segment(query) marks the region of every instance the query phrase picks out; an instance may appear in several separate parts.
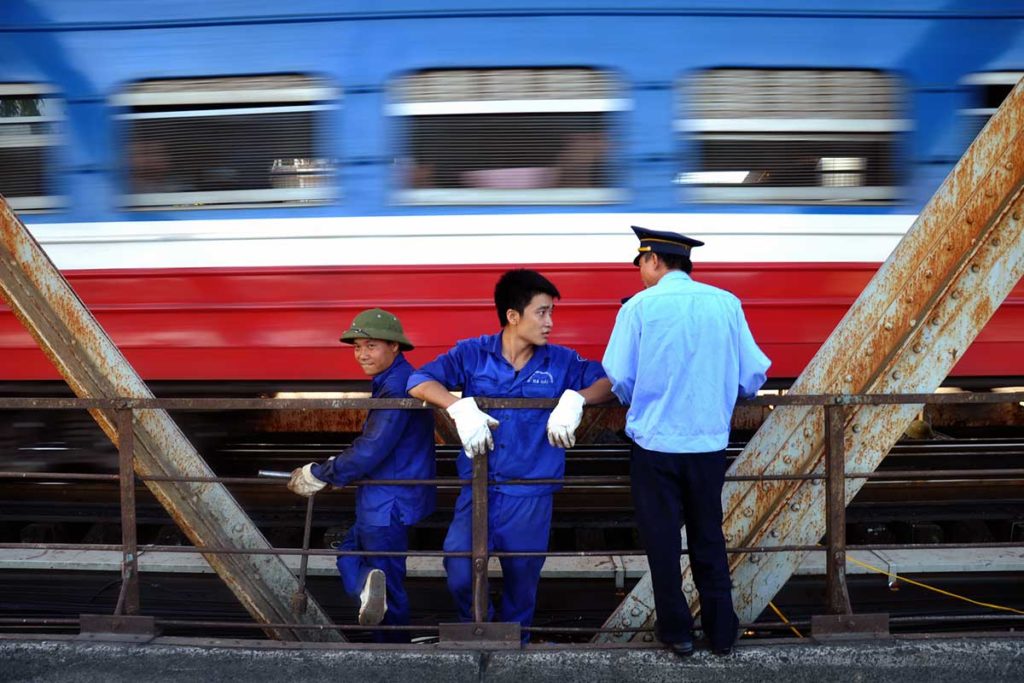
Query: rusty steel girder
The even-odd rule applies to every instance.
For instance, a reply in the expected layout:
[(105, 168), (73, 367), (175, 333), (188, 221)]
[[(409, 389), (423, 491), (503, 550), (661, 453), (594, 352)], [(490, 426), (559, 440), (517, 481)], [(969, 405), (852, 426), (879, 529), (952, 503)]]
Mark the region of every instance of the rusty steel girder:
[[(153, 398), (151, 393), (5, 201), (0, 196), (0, 290), (5, 301), (46, 353), (78, 397), (87, 398)], [(146, 482), (148, 487), (200, 552), (204, 546), (236, 548), (240, 550), (268, 550), (271, 546), (222, 483)], [(294, 613), (290, 602), (299, 589), (299, 583), (280, 557), (273, 555), (233, 555), (211, 553), (203, 556), (258, 623), (296, 623), (329, 627), (333, 623), (314, 600), (309, 599), (300, 613)], [(134, 421), (135, 472), (143, 476), (213, 477), (213, 473), (165, 410), (137, 410)], [(268, 626), (269, 636), (287, 640), (342, 641), (342, 634), (331, 628), (293, 629)], [(94, 409), (89, 411), (115, 445), (120, 442), (114, 410)]]
[[(936, 389), (1024, 273), (1024, 241), (1021, 221), (1024, 203), (1024, 84), (1017, 85), (935, 194), (915, 222), (792, 387), (791, 394), (930, 393)], [(819, 543), (825, 531), (825, 487), (818, 481), (727, 482), (722, 495), (726, 544), (733, 547), (796, 546)], [(779, 406), (773, 411), (733, 465), (730, 475), (748, 475), (822, 472), (825, 452), (824, 408), (817, 406)], [(843, 430), (847, 472), (873, 472), (922, 405), (851, 405), (846, 408)], [(736, 609), (742, 621), (753, 621), (794, 572), (804, 552), (730, 554)], [(637, 628), (654, 623), (654, 601), (648, 573), (606, 621), (607, 628)], [(683, 556), (684, 591), (695, 613), (700, 612), (688, 562)], [(845, 489), (847, 505), (866, 480), (849, 478)], [(636, 636), (626, 634), (598, 634), (596, 641), (628, 640)]]

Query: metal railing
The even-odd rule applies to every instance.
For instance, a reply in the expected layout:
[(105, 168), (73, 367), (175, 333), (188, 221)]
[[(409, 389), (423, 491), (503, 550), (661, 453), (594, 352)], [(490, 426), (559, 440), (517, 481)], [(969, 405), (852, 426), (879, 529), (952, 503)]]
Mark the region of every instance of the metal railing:
[[(766, 396), (739, 402), (749, 406), (820, 406), (824, 409), (826, 455), (824, 472), (726, 476), (725, 481), (823, 481), (826, 487), (826, 545), (729, 546), (726, 553), (826, 552), (826, 609), (829, 614), (848, 615), (852, 612), (846, 584), (846, 552), (855, 550), (1021, 548), (1023, 543), (975, 543), (850, 545), (846, 543), (845, 483), (847, 479), (900, 480), (929, 480), (959, 478), (1024, 477), (1024, 469), (891, 470), (882, 472), (846, 472), (844, 439), (845, 411), (850, 405), (916, 404), (984, 404), (1018, 402), (1024, 406), (1024, 393), (1007, 393), (784, 395)], [(432, 409), (415, 399), (132, 399), (0, 398), (0, 410), (50, 410), (107, 409), (116, 412), (119, 437), (119, 474), (0, 471), (0, 479), (88, 481), (116, 481), (119, 485), (122, 544), (0, 543), (0, 549), (63, 550), (67, 549), (119, 551), (121, 555), (121, 585), (113, 615), (114, 631), (120, 618), (141, 615), (135, 482), (209, 483), (281, 486), (280, 480), (246, 477), (209, 477), (137, 476), (134, 471), (133, 421), (136, 412), (155, 409), (189, 411), (248, 410)], [(299, 555), (298, 590), (292, 598), (293, 611), (300, 613), (305, 607), (308, 560), (311, 556), (378, 556), (469, 557), (473, 572), (473, 621), (480, 626), (488, 620), (488, 560), (492, 557), (571, 557), (644, 555), (642, 550), (504, 552), (488, 550), (488, 487), (497, 482), (488, 479), (488, 457), (473, 458), (473, 475), (470, 480), (446, 477), (417, 480), (360, 480), (349, 484), (472, 486), (472, 550), (464, 552), (422, 550), (398, 551), (315, 549), (310, 547), (316, 495), (306, 502), (302, 548), (243, 549), (212, 546), (194, 547), (146, 545), (145, 551), (174, 553)], [(428, 630), (423, 625), (391, 626), (329, 625), (169, 619), (154, 619), (156, 625), (180, 627), (275, 629), (393, 630)], [(502, 485), (562, 484), (568, 486), (626, 486), (630, 478), (623, 476), (569, 476), (557, 479), (529, 479), (501, 480)], [(0, 627), (85, 627), (85, 615), (80, 619), (0, 617)], [(548, 399), (481, 399), (477, 402), (483, 410), (501, 408), (552, 408), (556, 401)], [(529, 627), (536, 633), (650, 633), (650, 628)], [(756, 628), (772, 631), (807, 624), (806, 622), (757, 622)], [(494, 635), (481, 627), (477, 636)]]

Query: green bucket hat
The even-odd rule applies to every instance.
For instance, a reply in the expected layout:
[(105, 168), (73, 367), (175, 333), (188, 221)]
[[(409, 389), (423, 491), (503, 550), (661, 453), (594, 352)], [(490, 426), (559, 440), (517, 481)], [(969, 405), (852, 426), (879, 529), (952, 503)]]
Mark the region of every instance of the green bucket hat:
[(378, 307), (360, 312), (354, 319), (348, 329), (344, 331), (340, 338), (341, 342), (351, 344), (357, 339), (378, 339), (397, 342), (401, 350), (406, 351), (412, 350), (414, 347), (406, 337), (399, 319), (394, 315)]

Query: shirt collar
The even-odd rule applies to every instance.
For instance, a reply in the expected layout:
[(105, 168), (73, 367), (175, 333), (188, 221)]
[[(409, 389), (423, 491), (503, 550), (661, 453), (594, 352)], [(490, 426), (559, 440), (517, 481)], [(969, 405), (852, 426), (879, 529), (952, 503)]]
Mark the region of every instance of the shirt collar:
[[(505, 361), (502, 351), (502, 332), (500, 331), (496, 334), (485, 337), (487, 340), (485, 347), (494, 355), (497, 360)], [(523, 369), (524, 370), (536, 361), (544, 360), (548, 352), (547, 344), (543, 346), (535, 346), (533, 354), (530, 360)]]
[(389, 376), (399, 367), (408, 363), (404, 357), (403, 353), (399, 352), (392, 364), (384, 371), (372, 378), (371, 387), (372, 391), (375, 392), (379, 390), (384, 384)]
[(691, 279), (687, 273), (679, 270), (674, 270), (667, 273), (659, 280), (658, 285), (662, 284), (663, 282), (680, 281), (690, 281)]

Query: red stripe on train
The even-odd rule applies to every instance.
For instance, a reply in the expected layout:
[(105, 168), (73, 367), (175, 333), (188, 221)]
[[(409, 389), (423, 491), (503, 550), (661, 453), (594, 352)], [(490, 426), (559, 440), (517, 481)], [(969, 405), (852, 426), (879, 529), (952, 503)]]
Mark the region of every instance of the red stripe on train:
[[(471, 266), (296, 267), (85, 271), (65, 273), (69, 281), (137, 370), (146, 380), (323, 380), (365, 378), (337, 337), (360, 309), (379, 305), (399, 315), (417, 348), (408, 356), (417, 365), (448, 349), (458, 339), (496, 331), (498, 323), (492, 304), (493, 284), (511, 266)], [(873, 275), (878, 264), (792, 263), (698, 263), (694, 278), (735, 292), (741, 299), (756, 339), (773, 361), (772, 378), (795, 378)], [(556, 309), (553, 342), (574, 347), (587, 357), (600, 359), (621, 298), (641, 288), (636, 270), (627, 264), (566, 264), (533, 266), (556, 284), (563, 296)], [(1019, 284), (954, 370), (958, 376), (1024, 376), (1024, 286)], [(0, 380), (58, 379), (56, 371), (10, 312), (0, 308)]]

